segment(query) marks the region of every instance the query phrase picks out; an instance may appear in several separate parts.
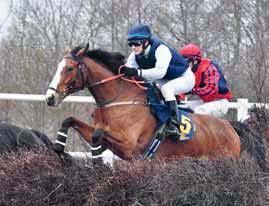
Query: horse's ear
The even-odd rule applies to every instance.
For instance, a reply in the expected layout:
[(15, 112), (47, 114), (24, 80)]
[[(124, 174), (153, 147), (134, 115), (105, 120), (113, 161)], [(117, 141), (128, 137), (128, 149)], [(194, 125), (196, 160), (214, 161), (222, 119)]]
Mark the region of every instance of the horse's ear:
[(86, 52), (89, 48), (89, 43), (88, 41), (85, 47)]
[(69, 46), (68, 46), (64, 49), (64, 53), (67, 54), (71, 52), (71, 50)]
[(85, 55), (88, 50), (89, 46), (89, 43), (87, 43), (85, 47), (80, 49), (77, 53), (76, 56), (81, 57)]

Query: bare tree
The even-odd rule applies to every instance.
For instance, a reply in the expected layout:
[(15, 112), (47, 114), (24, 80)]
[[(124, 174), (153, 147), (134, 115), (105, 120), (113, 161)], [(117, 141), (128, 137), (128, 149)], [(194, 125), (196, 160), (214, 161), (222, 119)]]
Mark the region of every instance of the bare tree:
[[(150, 24), (153, 33), (177, 49), (188, 43), (196, 43), (202, 48), (204, 56), (216, 60), (221, 65), (231, 87), (235, 98), (240, 97), (249, 97), (251, 101), (266, 101), (269, 93), (268, 76), (268, 60), (269, 48), (268, 43), (269, 16), (268, 12), (269, 2), (265, 0), (252, 0), (248, 1), (238, 0), (225, 1), (221, 0), (200, 1), (192, 0), (170, 0), (166, 1), (154, 0), (139, 1), (123, 0), (45, 0), (41, 1), (33, 0), (13, 0), (12, 20), (5, 36), (1, 38), (0, 62), (1, 68), (1, 82), (0, 86), (1, 92), (26, 93), (44, 94), (50, 81), (54, 74), (58, 63), (64, 52), (66, 46), (72, 47), (89, 41), (91, 49), (100, 48), (110, 51), (118, 51), (127, 56), (130, 50), (127, 45), (127, 33), (132, 25), (139, 22)], [(40, 128), (51, 133), (55, 132), (66, 115), (77, 114), (81, 117), (89, 121), (88, 113), (83, 112), (87, 107), (80, 108), (66, 103), (61, 109), (55, 110), (48, 109), (45, 104), (1, 102), (1, 120), (13, 121), (29, 127)]]

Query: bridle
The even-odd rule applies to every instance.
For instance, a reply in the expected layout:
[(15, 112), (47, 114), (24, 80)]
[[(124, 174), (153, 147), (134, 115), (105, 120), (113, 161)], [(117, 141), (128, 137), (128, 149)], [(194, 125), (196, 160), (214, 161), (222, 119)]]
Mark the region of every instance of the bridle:
[[(68, 92), (68, 94), (76, 92), (80, 90), (83, 90), (85, 87), (89, 87), (89, 85), (87, 81), (87, 68), (86, 64), (82, 61), (81, 60), (79, 61), (74, 61), (77, 62), (77, 68), (78, 72), (77, 72), (75, 77), (69, 82), (66, 88)], [(63, 57), (67, 59), (69, 59), (68, 58), (73, 60), (75, 59), (68, 57), (70, 56)], [(77, 84), (77, 82), (79, 83), (81, 84)], [(77, 86), (78, 85), (80, 86)]]
[[(120, 74), (111, 76), (101, 80), (91, 83), (88, 82), (88, 74), (89, 70), (87, 65), (83, 62), (82, 58), (75, 55), (71, 53), (67, 54), (69, 55), (64, 56), (65, 59), (70, 59), (77, 63), (76, 66), (78, 71), (75, 77), (67, 84), (66, 89), (64, 96), (68, 96), (69, 94), (85, 89), (83, 88), (87, 88), (90, 90), (92, 88), (120, 78), (124, 80), (135, 84), (142, 89), (147, 89), (139, 84), (144, 83), (144, 81), (138, 81), (133, 79), (131, 80), (124, 77), (124, 74)], [(114, 106), (135, 104), (135, 105), (139, 104), (148, 105), (148, 103), (144, 101), (140, 100), (136, 100), (120, 102), (113, 102), (121, 95), (123, 86), (122, 81), (121, 82), (121, 83), (117, 93), (113, 98), (100, 103), (100, 102), (96, 103), (97, 108), (98, 107), (109, 107)], [(49, 88), (59, 93), (58, 89), (53, 88)], [(122, 66), (118, 68), (120, 72), (120, 70)]]

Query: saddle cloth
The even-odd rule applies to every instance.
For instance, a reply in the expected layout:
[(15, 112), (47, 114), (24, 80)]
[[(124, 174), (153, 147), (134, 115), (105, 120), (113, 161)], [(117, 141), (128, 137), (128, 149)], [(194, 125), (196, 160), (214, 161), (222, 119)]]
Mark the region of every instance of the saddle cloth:
[[(163, 101), (159, 98), (155, 87), (154, 89), (154, 85), (147, 85), (147, 99), (151, 109), (152, 114), (154, 115), (157, 120), (157, 129), (162, 125), (168, 122), (170, 117), (170, 113), (168, 105), (164, 103), (161, 102)], [(178, 113), (179, 125), (176, 125), (179, 127), (180, 135), (179, 140), (181, 141), (188, 140), (192, 139), (195, 129), (195, 126), (192, 120), (190, 113), (184, 111), (180, 109), (178, 109)]]

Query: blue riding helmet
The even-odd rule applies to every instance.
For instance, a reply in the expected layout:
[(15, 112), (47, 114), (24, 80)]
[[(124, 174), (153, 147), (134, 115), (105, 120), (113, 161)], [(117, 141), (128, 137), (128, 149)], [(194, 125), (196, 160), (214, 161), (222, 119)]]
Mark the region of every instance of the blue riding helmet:
[(148, 25), (143, 24), (139, 24), (134, 26), (133, 26), (128, 33), (128, 41), (145, 40), (149, 40), (151, 37), (152, 36), (151, 31)]

